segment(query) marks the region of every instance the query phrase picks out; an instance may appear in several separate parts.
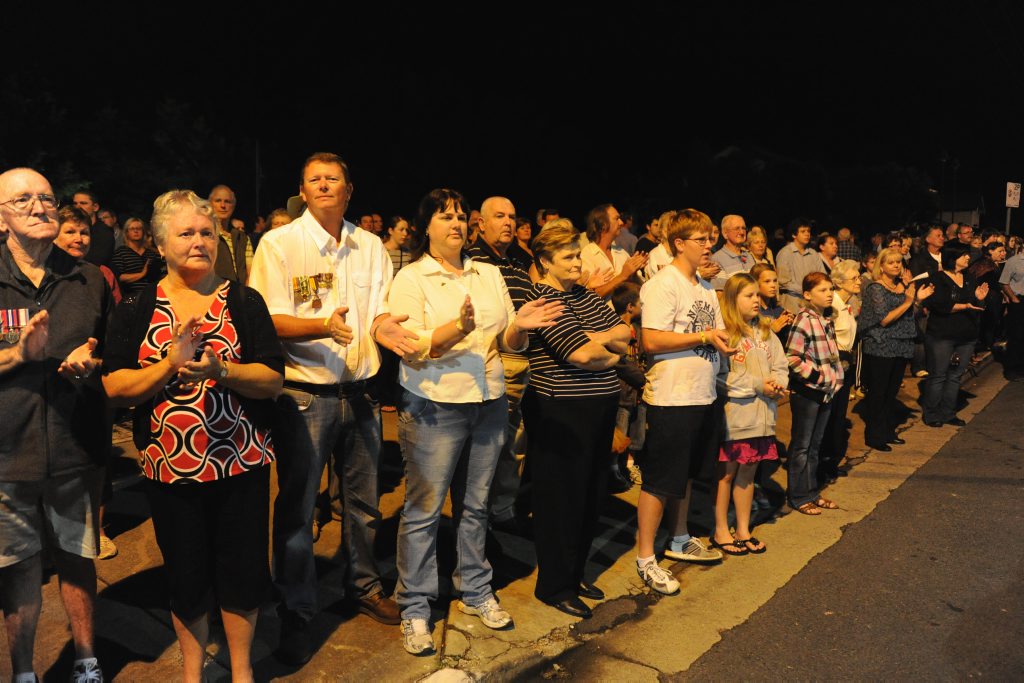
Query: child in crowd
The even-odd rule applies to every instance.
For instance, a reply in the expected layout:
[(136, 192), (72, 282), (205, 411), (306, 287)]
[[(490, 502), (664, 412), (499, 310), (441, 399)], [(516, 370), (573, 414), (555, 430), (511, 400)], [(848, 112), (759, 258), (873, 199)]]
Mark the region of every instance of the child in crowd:
[(640, 287), (634, 283), (626, 282), (619, 285), (611, 292), (611, 303), (616, 313), (630, 329), (631, 337), (627, 351), (615, 367), (620, 387), (620, 397), (613, 448), (612, 472), (609, 481), (609, 487), (614, 492), (621, 492), (633, 487), (628, 464), (629, 455), (643, 448), (646, 417), (646, 411), (639, 399), (639, 392), (643, 390), (646, 382), (644, 357), (641, 350), (638, 326), (641, 314)]
[(772, 264), (760, 263), (752, 267), (749, 274), (758, 283), (759, 316), (768, 320), (772, 331), (781, 339), (787, 339), (789, 328), (795, 318), (794, 314), (784, 309), (778, 302), (778, 276), (775, 268)]
[[(771, 329), (771, 318), (759, 315), (759, 286), (753, 275), (741, 272), (731, 276), (724, 287), (721, 310), (729, 345), (737, 352), (722, 363), (717, 378), (718, 396), (725, 396), (725, 433), (719, 452), (719, 475), (715, 511), (715, 531), (711, 539), (711, 545), (730, 555), (759, 554), (765, 552), (766, 546), (750, 534), (751, 505), (754, 494), (753, 481), (759, 461), (778, 459), (775, 435), (777, 400), (785, 393), (788, 382), (787, 358), (781, 342)], [(731, 495), (735, 504), (736, 516), (736, 534), (731, 536), (727, 517)]]
[(836, 503), (821, 496), (817, 479), (818, 455), (832, 406), (831, 401), (845, 379), (834, 328), (830, 313), (833, 297), (833, 284), (824, 273), (814, 272), (805, 276), (802, 285), (804, 305), (793, 323), (787, 345), (787, 353), (790, 375), (792, 430), (788, 461), (788, 498), (792, 509), (807, 515), (821, 515), (821, 509), (837, 509)]

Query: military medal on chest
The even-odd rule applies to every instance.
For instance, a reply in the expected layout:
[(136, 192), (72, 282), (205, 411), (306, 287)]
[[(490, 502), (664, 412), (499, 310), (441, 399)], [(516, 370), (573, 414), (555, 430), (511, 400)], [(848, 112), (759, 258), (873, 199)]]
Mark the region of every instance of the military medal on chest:
[(20, 339), (21, 331), (28, 323), (29, 317), (29, 312), (27, 308), (19, 309), (0, 309), (0, 331), (4, 340), (11, 344), (17, 344)]
[(299, 276), (293, 278), (293, 292), (296, 303), (311, 301), (312, 310), (318, 311), (323, 307), (321, 292), (327, 293), (332, 289), (334, 282), (334, 273), (319, 273), (311, 276)]

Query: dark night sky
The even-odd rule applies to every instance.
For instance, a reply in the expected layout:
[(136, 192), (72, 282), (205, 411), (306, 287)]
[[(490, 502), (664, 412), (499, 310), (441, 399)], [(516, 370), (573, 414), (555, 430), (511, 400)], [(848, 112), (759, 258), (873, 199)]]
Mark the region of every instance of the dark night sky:
[[(681, 186), (694, 150), (716, 151), (734, 143), (830, 168), (891, 163), (920, 168), (939, 188), (941, 152), (959, 161), (958, 194), (963, 206), (984, 193), (989, 223), (1002, 226), (1004, 182), (1024, 179), (1020, 74), (1024, 53), (1018, 38), (1024, 10), (1006, 1), (977, 6), (815, 4), (786, 6), (720, 4), (712, 11), (630, 5), (618, 13), (519, 3), (456, 11), (424, 5), (411, 9), (377, 2), (373, 16), (300, 3), (286, 10), (171, 15), (167, 9), (147, 9), (60, 26), (52, 52), (31, 47), (28, 35), (0, 47), (16, 59), (14, 72), (35, 78), (70, 112), (70, 126), (87, 121), (99, 101), (140, 126), (153, 125), (152, 109), (167, 96), (184, 103), (233, 143), (252, 147), (253, 161), (224, 171), (239, 192), (242, 210), (254, 208), (257, 188), (262, 211), (281, 204), (295, 189), (298, 164), (312, 150), (336, 150), (349, 161), (357, 188), (350, 215), (369, 210), (409, 212), (425, 191), (440, 184), (459, 188), (475, 201), (497, 192), (513, 198), (524, 212), (552, 203), (575, 216), (598, 202), (681, 202), (701, 207), (702, 199)], [(952, 198), (952, 174), (947, 165), (946, 196)], [(77, 171), (88, 179), (88, 166), (79, 161)]]

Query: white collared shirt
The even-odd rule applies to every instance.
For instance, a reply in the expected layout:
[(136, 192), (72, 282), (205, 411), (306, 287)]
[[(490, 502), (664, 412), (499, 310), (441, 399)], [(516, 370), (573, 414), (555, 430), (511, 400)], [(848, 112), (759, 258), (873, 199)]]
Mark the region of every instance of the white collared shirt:
[(611, 261), (596, 243), (591, 242), (582, 248), (581, 252), (582, 268), (593, 276), (600, 271), (611, 269), (611, 276), (617, 276), (622, 270), (629, 258), (629, 254), (625, 250), (613, 243), (610, 248), (612, 256)]
[(650, 251), (648, 263), (645, 269), (645, 280), (649, 280), (660, 270), (671, 263), (673, 258), (665, 243), (659, 243), (658, 246)]
[[(345, 220), (337, 243), (308, 210), (292, 223), (264, 234), (255, 253), (249, 284), (263, 295), (271, 315), (287, 315), (299, 318), (327, 318), (339, 307), (347, 306), (346, 322), (353, 330), (353, 342), (346, 346), (337, 345), (329, 336), (307, 341), (282, 340), (286, 360), (285, 379), (320, 384), (330, 384), (368, 379), (376, 374), (380, 366), (380, 351), (370, 337), (371, 322), (380, 314), (387, 312), (386, 295), (392, 279), (392, 263), (380, 238)], [(320, 308), (314, 308), (316, 299), (296, 291), (296, 279), (325, 273), (334, 274), (331, 287), (322, 286), (315, 292), (321, 303)]]
[[(420, 336), (417, 357), (401, 362), (399, 383), (410, 392), (437, 402), (474, 403), (497, 398), (505, 394), (504, 375), (499, 349), (505, 351), (503, 331), (516, 316), (505, 282), (496, 266), (466, 258), (461, 276), (447, 271), (433, 258), (425, 256), (396, 274), (388, 299), (389, 308), (394, 315), (408, 315), (410, 319), (402, 326)], [(435, 329), (458, 318), (467, 293), (470, 297), (474, 311), (475, 329), (439, 358), (430, 358), (431, 341)]]
[(856, 337), (857, 327), (857, 322), (853, 315), (848, 302), (842, 300), (837, 292), (833, 298), (832, 307), (836, 313), (833, 318), (837, 343), (840, 351), (852, 351), (853, 345)]

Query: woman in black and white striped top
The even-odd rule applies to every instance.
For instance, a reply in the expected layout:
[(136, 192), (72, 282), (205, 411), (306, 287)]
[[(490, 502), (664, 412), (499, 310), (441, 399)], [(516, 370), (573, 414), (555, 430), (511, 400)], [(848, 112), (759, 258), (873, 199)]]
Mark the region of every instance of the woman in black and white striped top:
[(532, 468), (535, 541), (538, 561), (537, 598), (573, 616), (588, 618), (592, 613), (580, 597), (601, 600), (604, 594), (597, 587), (584, 582), (583, 573), (593, 538), (608, 473), (607, 458), (611, 448), (619, 389), (614, 367), (628, 347), (630, 331), (599, 296), (577, 283), (582, 271), (578, 233), (569, 226), (547, 226), (534, 241), (534, 254), (541, 277), (529, 298), (562, 302), (566, 310), (553, 327), (532, 331), (529, 352), (532, 382), (524, 400), (524, 414), (529, 441), (529, 460)]

